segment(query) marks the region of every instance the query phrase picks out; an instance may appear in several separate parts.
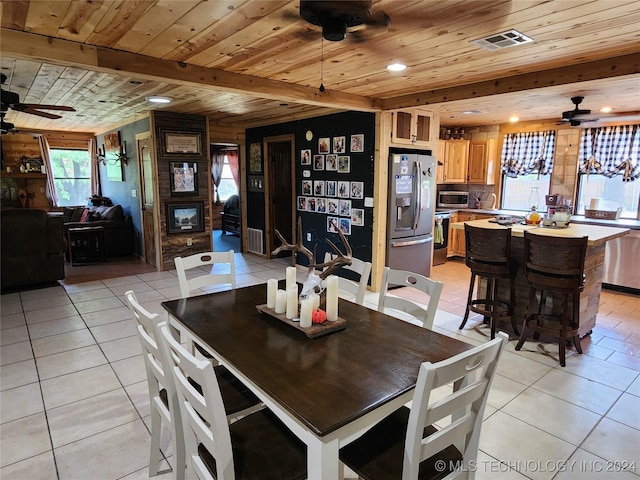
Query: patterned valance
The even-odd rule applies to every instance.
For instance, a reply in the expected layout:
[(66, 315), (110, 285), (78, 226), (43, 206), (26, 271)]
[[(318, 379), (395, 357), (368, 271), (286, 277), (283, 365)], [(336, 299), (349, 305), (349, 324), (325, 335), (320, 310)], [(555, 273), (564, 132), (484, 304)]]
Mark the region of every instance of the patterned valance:
[(640, 178), (640, 125), (624, 125), (583, 129), (580, 143), (579, 164), (581, 173), (587, 174), (601, 174), (609, 178), (619, 175), (623, 176), (623, 182), (633, 181)]
[(505, 135), (502, 151), (501, 164), (502, 170), (507, 176), (514, 177), (518, 175), (525, 175), (533, 173), (538, 173), (538, 175), (546, 175), (552, 173), (556, 133), (554, 129), (547, 131), (514, 133)]

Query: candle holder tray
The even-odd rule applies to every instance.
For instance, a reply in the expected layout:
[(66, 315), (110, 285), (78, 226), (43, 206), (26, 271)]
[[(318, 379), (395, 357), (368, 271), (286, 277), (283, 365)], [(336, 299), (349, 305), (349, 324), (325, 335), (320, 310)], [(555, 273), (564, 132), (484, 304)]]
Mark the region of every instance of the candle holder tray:
[(309, 338), (315, 338), (346, 328), (346, 320), (339, 317), (336, 321), (332, 322), (325, 320), (323, 323), (319, 324), (312, 323), (311, 327), (305, 328), (300, 326), (299, 322), (295, 322), (287, 318), (285, 314), (276, 314), (274, 309), (268, 308), (266, 304), (260, 304), (256, 305), (256, 309), (261, 312), (279, 320), (288, 325), (293, 327), (302, 332)]

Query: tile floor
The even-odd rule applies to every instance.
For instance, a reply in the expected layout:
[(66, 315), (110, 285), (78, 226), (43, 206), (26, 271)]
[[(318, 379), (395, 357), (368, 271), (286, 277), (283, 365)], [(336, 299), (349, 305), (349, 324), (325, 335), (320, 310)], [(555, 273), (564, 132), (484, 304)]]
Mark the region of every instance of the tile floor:
[[(159, 302), (180, 296), (175, 271), (153, 272), (1, 295), (0, 427), (1, 431), (0, 478), (8, 480), (69, 479), (140, 479), (148, 477), (149, 411), (145, 372), (135, 325), (124, 303), (123, 292), (133, 288), (141, 302), (152, 311), (163, 312)], [(566, 368), (559, 367), (552, 345), (528, 342), (522, 352), (514, 352), (515, 340), (508, 345), (492, 388), (485, 416), (477, 465), (478, 478), (530, 479), (610, 478), (639, 479), (640, 468), (640, 297), (606, 290), (602, 295), (597, 326), (590, 337), (583, 339), (584, 356), (570, 351)], [(433, 268), (432, 277), (446, 283), (433, 329), (475, 344), (486, 340), (485, 331), (478, 317), (472, 318), (463, 332), (458, 330), (468, 287), (469, 272), (462, 262), (450, 262)], [(284, 278), (285, 260), (270, 261), (237, 254), (237, 278), (239, 287), (265, 282), (270, 277)], [(369, 292), (366, 305), (375, 308), (378, 295)], [(166, 461), (160, 478), (172, 478)], [(170, 458), (169, 436), (164, 437), (165, 455)], [(620, 471), (631, 463), (636, 472)], [(397, 291), (417, 300), (421, 297)]]

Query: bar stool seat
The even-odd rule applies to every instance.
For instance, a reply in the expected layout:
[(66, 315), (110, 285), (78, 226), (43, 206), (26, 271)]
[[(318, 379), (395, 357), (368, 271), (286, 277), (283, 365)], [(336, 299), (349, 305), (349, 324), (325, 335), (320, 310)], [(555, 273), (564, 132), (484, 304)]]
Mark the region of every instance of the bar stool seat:
[[(465, 263), (471, 270), (470, 284), (465, 314), (459, 329), (463, 329), (468, 319), (470, 311), (481, 314), (490, 322), (491, 334), (491, 339), (495, 338), (497, 321), (510, 319), (514, 333), (519, 334), (516, 321), (513, 315), (513, 306), (515, 302), (515, 288), (514, 281), (517, 270), (517, 262), (510, 257), (511, 243), (511, 228), (497, 228), (493, 229), (475, 227), (465, 224), (465, 240), (466, 250)], [(487, 280), (487, 285), (485, 298), (473, 298), (475, 283), (477, 275)], [(506, 302), (498, 299), (498, 280), (509, 280), (510, 300)]]
[[(580, 296), (585, 284), (584, 266), (588, 237), (561, 238), (536, 235), (526, 231), (524, 235), (524, 275), (529, 285), (529, 301), (520, 339), (515, 349), (520, 351), (526, 339), (529, 330), (534, 332), (534, 338), (538, 339), (541, 333), (549, 334), (558, 338), (560, 365), (564, 367), (566, 363), (566, 349), (567, 339), (572, 339), (577, 352), (581, 354), (582, 350), (578, 334), (580, 306)], [(554, 305), (551, 309), (547, 306), (549, 295), (555, 301), (558, 297), (560, 305), (559, 309)]]

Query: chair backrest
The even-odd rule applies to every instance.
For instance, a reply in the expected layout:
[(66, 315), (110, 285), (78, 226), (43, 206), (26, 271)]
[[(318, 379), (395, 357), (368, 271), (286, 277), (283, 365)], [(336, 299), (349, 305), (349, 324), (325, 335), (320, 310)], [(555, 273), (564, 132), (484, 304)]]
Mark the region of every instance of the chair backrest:
[(557, 288), (571, 290), (580, 288), (584, 281), (584, 267), (588, 237), (554, 237), (538, 235), (526, 231), (524, 236), (525, 256), (524, 274), (527, 281), (538, 284), (551, 286)]
[(471, 226), (465, 223), (464, 226), (466, 255), (465, 256), (465, 262), (468, 267), (478, 273), (509, 275), (511, 268), (510, 250), (511, 248), (511, 228), (483, 228)]
[[(182, 298), (188, 298), (194, 290), (204, 287), (222, 284), (231, 284), (231, 288), (236, 289), (236, 284), (234, 251), (230, 250), (227, 252), (210, 252), (200, 253), (185, 257), (175, 257), (174, 260), (178, 277)], [(205, 273), (204, 269), (200, 269), (203, 274), (187, 278), (187, 271), (199, 267), (211, 267), (209, 273)]]
[[(412, 316), (418, 320), (423, 327), (430, 329), (432, 328), (439, 300), (443, 287), (443, 283), (413, 272), (401, 270), (397, 270), (385, 267), (383, 271), (381, 287), (379, 297), (378, 310), (384, 312), (385, 308), (389, 308), (399, 310)], [(426, 310), (413, 301), (388, 294), (389, 284), (415, 288), (420, 291), (429, 295), (429, 299)]]
[[(358, 282), (342, 277), (339, 271), (335, 273), (339, 279), (339, 290), (342, 290), (354, 296), (355, 298), (355, 303), (362, 305), (364, 302), (364, 298), (370, 275), (372, 265), (371, 262), (365, 262), (356, 258), (352, 258), (351, 264), (340, 268), (351, 271), (360, 276)], [(327, 262), (336, 257), (336, 255), (326, 251), (324, 261)]]
[[(210, 361), (198, 359), (189, 353), (172, 335), (166, 323), (160, 326), (161, 338), (169, 358), (170, 368), (176, 387), (185, 425), (191, 433), (185, 433), (185, 445), (187, 453), (187, 460), (199, 479), (214, 479), (199, 455), (201, 444), (214, 459), (217, 470), (215, 478), (219, 480), (234, 479), (234, 465), (230, 434), (220, 389), (213, 365)], [(202, 387), (202, 393), (194, 387), (194, 382)]]
[[(417, 479), (420, 463), (451, 445), (455, 445), (463, 456), (462, 462), (458, 470), (461, 475), (470, 471), (476, 459), (484, 410), (499, 358), (508, 340), (508, 335), (501, 331), (493, 340), (450, 358), (434, 364), (426, 362), (421, 365), (413, 398), (405, 441), (405, 450), (402, 480)], [(447, 420), (450, 415), (450, 423), (436, 432), (423, 438), (425, 427), (435, 425), (441, 420)], [(440, 391), (432, 402), (430, 397), (433, 390), (452, 383), (452, 392), (442, 398)]]

